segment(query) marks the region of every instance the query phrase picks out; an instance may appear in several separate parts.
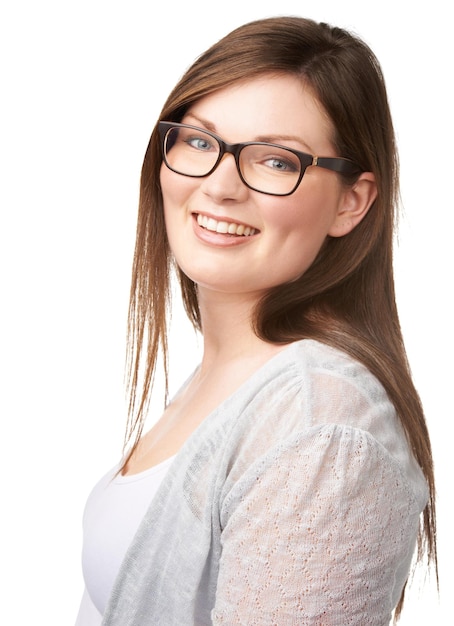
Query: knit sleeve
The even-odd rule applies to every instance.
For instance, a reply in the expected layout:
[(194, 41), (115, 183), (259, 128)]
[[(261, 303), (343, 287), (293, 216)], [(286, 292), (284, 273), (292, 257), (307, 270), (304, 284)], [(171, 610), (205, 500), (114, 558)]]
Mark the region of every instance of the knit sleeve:
[(402, 588), (403, 573), (408, 570), (414, 548), (419, 522), (419, 510), (411, 491), (396, 462), (368, 432), (340, 425), (325, 425), (297, 435), (270, 450), (254, 463), (223, 499), (221, 511), (222, 548), (215, 606), (212, 612), (213, 625), (282, 626), (359, 626), (388, 624)]

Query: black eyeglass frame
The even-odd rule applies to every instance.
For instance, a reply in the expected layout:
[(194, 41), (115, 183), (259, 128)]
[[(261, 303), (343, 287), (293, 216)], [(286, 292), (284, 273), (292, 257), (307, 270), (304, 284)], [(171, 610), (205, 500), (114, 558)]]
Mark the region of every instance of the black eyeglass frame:
[[(267, 195), (286, 196), (293, 194), (299, 186), (307, 168), (311, 166), (321, 167), (341, 174), (350, 175), (360, 174), (363, 170), (356, 163), (349, 159), (342, 157), (319, 157), (302, 152), (286, 146), (271, 143), (254, 141), (232, 144), (226, 142), (220, 137), (214, 133), (205, 129), (195, 126), (181, 123), (165, 121), (159, 121), (158, 126), (164, 163), (171, 170), (178, 174), (194, 178), (205, 178), (214, 172), (225, 154), (233, 154), (237, 170), (241, 180), (247, 187), (253, 190)], [(245, 180), (241, 171), (239, 162), (240, 154), (243, 148), (250, 145), (265, 145), (286, 150), (295, 155), (300, 160), (301, 170), (298, 179), (292, 190), (286, 193), (276, 193), (264, 191), (254, 187)], [(186, 174), (172, 167), (168, 162), (166, 156), (166, 141), (169, 131), (174, 128), (187, 128), (202, 132), (212, 137), (218, 143), (220, 150), (216, 161), (212, 168), (206, 174), (200, 175)]]

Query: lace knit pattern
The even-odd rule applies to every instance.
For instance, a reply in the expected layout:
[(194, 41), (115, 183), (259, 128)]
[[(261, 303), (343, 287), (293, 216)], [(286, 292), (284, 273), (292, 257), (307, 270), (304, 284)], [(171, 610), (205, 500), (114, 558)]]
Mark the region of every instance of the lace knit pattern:
[(279, 626), (383, 626), (388, 624), (408, 574), (419, 525), (419, 516), (427, 500), (427, 489), (421, 472), (408, 449), (406, 439), (389, 399), (378, 381), (362, 366), (341, 353), (316, 342), (307, 340), (295, 343), (273, 358), (203, 422), (179, 453), (141, 525), (121, 569), (103, 624), (113, 626), (192, 626), (216, 625)]

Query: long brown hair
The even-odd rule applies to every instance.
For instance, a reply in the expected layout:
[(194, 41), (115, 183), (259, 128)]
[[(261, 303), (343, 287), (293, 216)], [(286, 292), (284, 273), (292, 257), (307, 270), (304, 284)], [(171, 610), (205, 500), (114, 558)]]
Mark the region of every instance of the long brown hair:
[[(267, 73), (286, 73), (298, 76), (311, 88), (331, 119), (336, 130), (334, 142), (339, 154), (358, 163), (363, 170), (374, 172), (379, 194), (365, 218), (347, 236), (327, 239), (313, 264), (298, 281), (272, 288), (258, 305), (253, 322), (256, 334), (268, 342), (281, 343), (306, 338), (313, 338), (343, 350), (364, 364), (382, 383), (393, 403), (404, 427), (411, 447), (428, 483), (430, 498), (422, 517), (417, 556), (425, 556), (436, 565), (435, 492), (433, 465), (429, 437), (420, 400), (413, 384), (403, 342), (395, 300), (393, 272), (393, 242), (398, 202), (398, 158), (385, 84), (379, 63), (369, 47), (357, 37), (339, 28), (296, 17), (280, 17), (256, 21), (237, 28), (200, 56), (180, 80), (166, 101), (159, 119), (180, 121), (189, 107), (202, 97), (236, 82)], [(167, 325), (171, 288), (171, 257), (164, 224), (159, 174), (162, 158), (156, 127), (146, 152), (142, 171), (137, 236), (133, 268), (129, 317), (129, 414), (126, 441), (130, 448), (126, 463), (141, 436), (159, 355), (163, 357), (165, 372), (167, 377)], [(200, 330), (201, 324), (196, 287), (180, 270), (179, 277), (185, 308), (194, 326)], [(402, 597), (395, 615), (402, 610)]]

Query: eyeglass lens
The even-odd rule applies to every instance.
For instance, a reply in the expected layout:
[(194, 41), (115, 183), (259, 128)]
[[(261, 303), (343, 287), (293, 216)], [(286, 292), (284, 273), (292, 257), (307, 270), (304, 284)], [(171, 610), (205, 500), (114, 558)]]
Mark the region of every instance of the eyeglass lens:
[[(241, 175), (245, 183), (256, 190), (267, 193), (279, 195), (284, 195), (292, 192), (300, 179), (301, 164), (297, 155), (290, 150), (268, 144), (251, 143), (244, 146), (241, 150), (237, 161)], [(187, 176), (202, 177), (210, 173), (217, 164), (221, 150), (221, 146), (215, 137), (201, 130), (187, 127), (176, 127), (169, 130), (164, 143), (165, 147), (165, 158), (169, 167), (175, 171)]]

